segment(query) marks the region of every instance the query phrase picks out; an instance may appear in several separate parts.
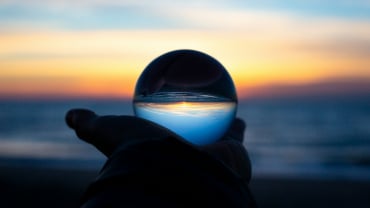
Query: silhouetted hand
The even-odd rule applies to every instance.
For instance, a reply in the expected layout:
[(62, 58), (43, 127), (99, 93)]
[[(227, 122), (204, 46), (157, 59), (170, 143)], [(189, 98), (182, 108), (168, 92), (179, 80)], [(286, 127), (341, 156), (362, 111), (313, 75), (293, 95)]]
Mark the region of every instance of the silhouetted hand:
[(99, 116), (90, 110), (82, 109), (75, 109), (69, 111), (66, 116), (66, 121), (69, 127), (75, 130), (78, 137), (87, 142), (93, 145), (104, 154), (108, 157), (118, 148), (146, 140), (165, 138), (171, 136), (175, 136), (173, 133), (154, 123), (134, 116)]
[[(150, 140), (158, 140), (170, 137), (174, 137), (186, 142), (177, 135), (163, 127), (147, 120), (132, 116), (99, 116), (90, 110), (82, 109), (72, 109), (66, 115), (66, 121), (69, 127), (75, 130), (78, 137), (87, 142), (93, 145), (105, 155), (109, 157), (116, 151), (134, 144)], [(209, 153), (214, 157), (222, 162), (240, 176), (248, 183), (251, 176), (251, 167), (249, 158), (247, 152), (242, 144), (244, 136), (245, 124), (242, 120), (237, 118), (233, 123), (223, 139), (213, 144), (200, 147), (194, 146), (194, 148), (198, 148)]]

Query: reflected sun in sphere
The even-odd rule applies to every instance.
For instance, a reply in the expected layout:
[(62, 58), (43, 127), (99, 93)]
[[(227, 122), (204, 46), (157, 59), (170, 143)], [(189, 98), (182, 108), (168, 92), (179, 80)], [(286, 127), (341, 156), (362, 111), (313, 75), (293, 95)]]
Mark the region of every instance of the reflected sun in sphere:
[(136, 103), (135, 106), (137, 116), (153, 121), (171, 130), (192, 143), (200, 145), (212, 143), (218, 139), (228, 128), (235, 115), (236, 109), (236, 103), (232, 102), (186, 102), (164, 103)]

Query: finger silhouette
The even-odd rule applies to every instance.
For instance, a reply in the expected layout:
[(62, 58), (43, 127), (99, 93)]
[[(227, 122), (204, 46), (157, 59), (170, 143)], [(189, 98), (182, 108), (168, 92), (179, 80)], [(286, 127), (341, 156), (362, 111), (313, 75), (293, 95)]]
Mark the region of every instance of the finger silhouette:
[(92, 111), (85, 109), (72, 109), (66, 115), (66, 122), (68, 126), (75, 130), (76, 133), (79, 138), (95, 146), (99, 150), (107, 156), (109, 156), (113, 153), (115, 149), (123, 145), (126, 145), (150, 139), (159, 139), (171, 136), (176, 136), (176, 135), (163, 127), (149, 121), (133, 116), (98, 116)]

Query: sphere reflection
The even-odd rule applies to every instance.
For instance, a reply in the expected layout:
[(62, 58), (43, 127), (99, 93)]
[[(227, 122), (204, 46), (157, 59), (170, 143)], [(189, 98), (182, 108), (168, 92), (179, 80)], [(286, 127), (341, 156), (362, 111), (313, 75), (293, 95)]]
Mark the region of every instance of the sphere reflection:
[(140, 76), (136, 86), (134, 98), (134, 111), (137, 116), (152, 121), (165, 127), (174, 132), (189, 142), (196, 145), (203, 145), (213, 143), (222, 137), (229, 127), (235, 117), (237, 105), (237, 98), (235, 88), (231, 78), (222, 65), (215, 59), (203, 53), (191, 50), (178, 50), (162, 55), (149, 64)]

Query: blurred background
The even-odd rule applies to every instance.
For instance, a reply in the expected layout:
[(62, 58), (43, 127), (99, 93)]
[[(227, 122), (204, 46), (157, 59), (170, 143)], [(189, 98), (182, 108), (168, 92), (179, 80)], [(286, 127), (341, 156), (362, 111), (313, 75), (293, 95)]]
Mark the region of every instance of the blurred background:
[(194, 49), (207, 53), (220, 61), (233, 77), (239, 96), (238, 116), (246, 121), (248, 126), (244, 143), (249, 152), (253, 167), (252, 190), (262, 207), (321, 207), (329, 206), (346, 207), (369, 207), (370, 179), (370, 0), (283, 1), (195, 0), (180, 1), (160, 0), (156, 1), (112, 0), (47, 0), (0, 0), (0, 206), (5, 207), (29, 205), (48, 207), (58, 199), (60, 207), (71, 207), (104, 163), (105, 158), (91, 147), (78, 140), (74, 133), (64, 124), (64, 116), (68, 109), (79, 107), (90, 108), (100, 114), (133, 114), (131, 100), (136, 80), (149, 62), (163, 53), (177, 49)]

